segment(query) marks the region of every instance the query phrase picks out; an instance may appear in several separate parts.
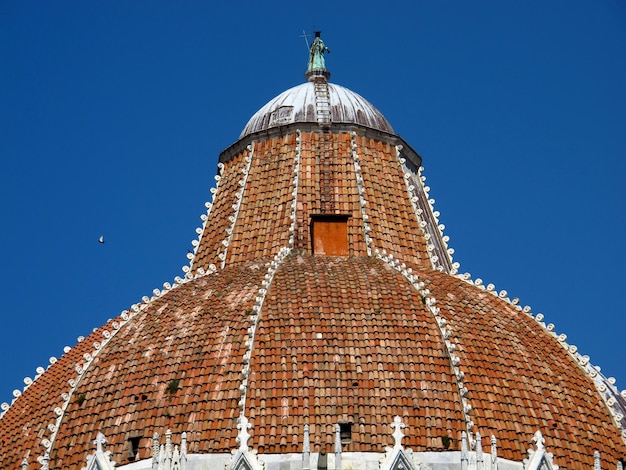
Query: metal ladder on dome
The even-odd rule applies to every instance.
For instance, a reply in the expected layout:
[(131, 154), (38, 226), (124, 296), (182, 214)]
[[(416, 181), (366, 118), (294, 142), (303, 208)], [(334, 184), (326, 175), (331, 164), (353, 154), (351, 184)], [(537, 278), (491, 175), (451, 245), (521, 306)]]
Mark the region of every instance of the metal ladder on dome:
[(325, 129), (329, 128), (331, 122), (330, 103), (328, 85), (327, 80), (316, 80), (314, 83), (314, 87), (316, 106), (316, 118), (319, 126)]

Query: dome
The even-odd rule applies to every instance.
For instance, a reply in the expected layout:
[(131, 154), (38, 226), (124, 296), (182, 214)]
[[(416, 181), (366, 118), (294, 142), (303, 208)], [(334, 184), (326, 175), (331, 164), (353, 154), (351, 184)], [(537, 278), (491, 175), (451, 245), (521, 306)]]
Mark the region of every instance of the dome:
[[(330, 121), (334, 123), (355, 124), (388, 133), (393, 133), (393, 129), (382, 114), (368, 101), (356, 93), (344, 87), (332, 83), (317, 84), (310, 81), (287, 90), (277, 96), (266, 104), (251, 117), (241, 134), (240, 139), (252, 133), (266, 130), (270, 128), (295, 123), (317, 123), (320, 104), (320, 87), (329, 102)], [(327, 86), (327, 92), (323, 89)]]
[(597, 450), (612, 465), (626, 455), (626, 397), (540, 315), (478, 279), (460, 273), (425, 181), (420, 156), (392, 130), (379, 112), (357, 94), (327, 82), (319, 55), (310, 65), (312, 81), (284, 92), (261, 109), (250, 121), (241, 136), (258, 133), (253, 140), (242, 138), (221, 154), (215, 184), (183, 274), (95, 330), (30, 380), (11, 404), (3, 403), (0, 421), (0, 469), (85, 468), (103, 470), (119, 469), (270, 470), (322, 468), (327, 457), (328, 468), (409, 469), (481, 469), (482, 437), (492, 436), (487, 468), (553, 470), (552, 455), (563, 468), (592, 468)]
[[(18, 468), (7, 459), (6, 449), (37, 448), (40, 430), (61, 415), (52, 453), (54, 468), (80, 468), (97, 430), (105, 434), (117, 465), (127, 463), (132, 438), (138, 438), (137, 456), (150, 456), (152, 433), (171, 429), (176, 437), (186, 431), (189, 452), (207, 457), (225, 455), (237, 447), (237, 422), (243, 399), (247, 419), (253, 424), (252, 439), (261, 459), (272, 454), (292, 455), (302, 451), (302, 434), (305, 423), (311, 430), (313, 451), (333, 443), (335, 422), (349, 424), (350, 438), (343, 443), (344, 452), (385, 452), (388, 416), (401, 416), (411, 431), (402, 443), (416, 451), (445, 452), (443, 436), (454, 438), (465, 428), (468, 409), (476, 428), (485, 435), (497, 435), (499, 458), (521, 460), (526, 450), (526, 438), (542, 423), (551, 433), (570, 437), (551, 443), (550, 450), (560, 456), (560, 461), (585, 461), (587, 448), (602, 448), (605, 456), (624, 452), (621, 440), (611, 440), (610, 417), (601, 399), (590, 392), (595, 388), (561, 344), (534, 319), (496, 295), (441, 272), (412, 266), (413, 275), (425, 283), (429, 298), (437, 300), (441, 313), (437, 317), (402, 270), (379, 258), (358, 257), (342, 259), (292, 252), (276, 263), (276, 259), (258, 259), (185, 281), (108, 322), (52, 365), (3, 416), (0, 434), (5, 450), (4, 468)], [(458, 367), (452, 366), (449, 344), (457, 344)], [(440, 325), (443, 319), (451, 335), (445, 340)], [(269, 272), (272, 278), (265, 294), (261, 293)], [(465, 373), (462, 389), (454, 373)], [(584, 435), (585, 447), (571, 444)], [(254, 344), (250, 347), (250, 327), (254, 324)], [(248, 389), (242, 397), (241, 387), (245, 376)], [(224, 468), (213, 460), (208, 468)], [(31, 413), (40, 408), (50, 413)]]
[(562, 465), (589, 466), (596, 448), (613, 461), (626, 454), (622, 424), (624, 404), (619, 392), (538, 315), (520, 307), (505, 294), (458, 274), (419, 170), (410, 163), (418, 158), (394, 136), (383, 134), (375, 138), (350, 130), (328, 132), (287, 129), (285, 134), (267, 136), (241, 147), (233, 156), (222, 155), (217, 183), (185, 275), (118, 315), (73, 347), (34, 380), (0, 418), (1, 468), (14, 469), (28, 455), (49, 455), (51, 468), (82, 468), (97, 432), (105, 434), (116, 468), (148, 469), (161, 435), (170, 430), (176, 443), (185, 433), (187, 453), (198, 469), (224, 468), (240, 444), (245, 423), (251, 426), (249, 443), (269, 470), (280, 469), (280, 462), (302, 463), (306, 430), (312, 454), (332, 451), (338, 425), (344, 433), (339, 446), (347, 466), (350, 458), (376, 465), (392, 440), (389, 426), (397, 416), (408, 429), (402, 442), (427, 464), (449, 451), (458, 460), (459, 436), (477, 433), (496, 436), (502, 468), (520, 469), (531, 438), (539, 428), (552, 438), (546, 445)]

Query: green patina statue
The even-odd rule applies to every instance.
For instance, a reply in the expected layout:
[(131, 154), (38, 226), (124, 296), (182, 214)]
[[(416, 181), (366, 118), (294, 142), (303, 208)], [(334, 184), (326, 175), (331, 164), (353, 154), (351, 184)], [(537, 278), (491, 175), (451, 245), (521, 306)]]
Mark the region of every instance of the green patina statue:
[(312, 44), (311, 43), (309, 62), (307, 71), (310, 72), (314, 70), (325, 70), (325, 62), (324, 53), (326, 52), (330, 53), (330, 49), (326, 47), (320, 36), (320, 32), (316, 30), (315, 34), (315, 38)]

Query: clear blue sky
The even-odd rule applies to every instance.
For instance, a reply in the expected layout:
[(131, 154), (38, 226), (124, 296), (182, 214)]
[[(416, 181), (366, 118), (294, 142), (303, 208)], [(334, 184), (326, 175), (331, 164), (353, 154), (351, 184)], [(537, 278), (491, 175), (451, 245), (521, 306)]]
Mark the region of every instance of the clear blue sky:
[(23, 387), (23, 379), (82, 336), (180, 274), (214, 180), (218, 153), (235, 141), (248, 118), (271, 97), (302, 82), (308, 56), (301, 32), (320, 28), (332, 53), (326, 58), (332, 81), (360, 93), (382, 111), (398, 133), (423, 156), (426, 177), (462, 271), (494, 284), (539, 312), (609, 376), (616, 376), (619, 390), (626, 388), (625, 222), (626, 202), (626, 3), (622, 0), (584, 1), (469, 2), (465, 1), (303, 2), (28, 1), (0, 2), (0, 186), (1, 254), (0, 402), (12, 400), (12, 389)]

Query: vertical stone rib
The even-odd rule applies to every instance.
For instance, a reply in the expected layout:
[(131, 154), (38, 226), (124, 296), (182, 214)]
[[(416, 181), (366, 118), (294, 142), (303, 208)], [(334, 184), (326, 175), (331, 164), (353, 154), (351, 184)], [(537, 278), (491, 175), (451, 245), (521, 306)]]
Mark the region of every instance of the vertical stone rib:
[(263, 306), (268, 292), (275, 275), (278, 269), (284, 260), (291, 251), (289, 248), (283, 247), (280, 251), (274, 258), (269, 267), (262, 282), (262, 286), (259, 290), (250, 314), (250, 318), (251, 325), (248, 329), (248, 337), (245, 343), (245, 352), (243, 358), (243, 364), (241, 373), (242, 379), (239, 389), (241, 393), (241, 397), (239, 402), (240, 416), (245, 416), (249, 376), (250, 376), (250, 365), (256, 332), (258, 327)]
[(446, 240), (442, 232), (444, 225), (437, 225), (437, 217), (438, 213), (434, 213), (432, 204), (435, 200), (428, 200), (428, 188), (423, 185), (421, 172), (421, 168), (417, 170), (417, 173), (410, 171), (406, 164), (406, 159), (401, 155), (402, 145), (396, 145), (396, 157), (403, 171), (408, 196), (412, 207), (420, 226), (427, 244), (427, 250), (433, 269), (442, 270), (450, 274), (456, 274), (456, 269), (457, 265), (453, 265), (451, 255), (453, 251), (447, 247)]
[(461, 408), (464, 417), (465, 425), (467, 432), (470, 436), (474, 425), (471, 416), (472, 407), (467, 396), (468, 390), (464, 384), (465, 372), (461, 370), (459, 357), (454, 353), (457, 348), (457, 343), (453, 342), (451, 329), (447, 325), (447, 320), (440, 315), (440, 308), (436, 306), (437, 301), (417, 275), (413, 273), (412, 268), (407, 268), (405, 263), (403, 263), (392, 254), (383, 253), (376, 251), (376, 257), (384, 262), (390, 267), (401, 273), (414, 289), (418, 291), (427, 309), (435, 320), (444, 347), (450, 361), (451, 369), (453, 371), (459, 393)]
[(351, 153), (354, 166), (357, 189), (359, 197), (359, 202), (361, 210), (362, 220), (363, 220), (362, 225), (368, 257), (372, 255), (372, 240), (370, 235), (371, 227), (368, 221), (368, 216), (366, 212), (366, 202), (364, 195), (365, 190), (363, 184), (363, 179), (359, 162), (359, 156), (357, 150), (356, 133), (351, 133)]
[(294, 188), (292, 192), (293, 197), (292, 202), (292, 210), (290, 216), (291, 223), (290, 224), (289, 248), (293, 249), (296, 244), (297, 231), (296, 233), (297, 216), (298, 194), (299, 190), (300, 168), (302, 148), (302, 134), (299, 128), (296, 132), (296, 150), (294, 158), (293, 183)]

